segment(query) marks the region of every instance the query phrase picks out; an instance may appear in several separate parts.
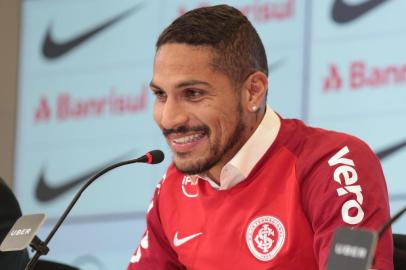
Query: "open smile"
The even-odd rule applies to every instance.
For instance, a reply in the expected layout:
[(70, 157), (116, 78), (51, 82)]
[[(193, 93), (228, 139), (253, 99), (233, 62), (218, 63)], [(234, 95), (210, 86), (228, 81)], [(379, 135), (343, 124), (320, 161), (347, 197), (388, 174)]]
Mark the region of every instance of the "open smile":
[(180, 153), (182, 153), (189, 152), (193, 150), (202, 142), (206, 139), (207, 139), (207, 134), (203, 131), (198, 131), (200, 132), (186, 133), (173, 133), (170, 135), (166, 136), (167, 139), (173, 151)]
[(173, 144), (183, 144), (192, 143), (198, 141), (204, 137), (205, 135), (204, 133), (200, 133), (198, 134), (194, 134), (177, 138), (174, 138), (172, 141)]

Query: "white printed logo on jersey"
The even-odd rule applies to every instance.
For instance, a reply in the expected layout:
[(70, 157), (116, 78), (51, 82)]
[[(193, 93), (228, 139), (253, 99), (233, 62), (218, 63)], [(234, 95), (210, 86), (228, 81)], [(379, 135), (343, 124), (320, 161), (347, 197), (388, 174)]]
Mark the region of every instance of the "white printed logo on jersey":
[(198, 196), (199, 195), (198, 186), (198, 179), (197, 179), (194, 181), (191, 176), (184, 176), (184, 177), (182, 181), (182, 191), (186, 197), (193, 198)]
[(180, 246), (196, 237), (204, 233), (201, 232), (197, 233), (184, 237), (180, 238), (178, 236), (178, 232), (176, 232), (173, 239), (174, 246), (176, 247)]
[(346, 195), (351, 193), (355, 195), (355, 199), (348, 199), (343, 205), (341, 210), (342, 214), (343, 221), (351, 225), (359, 224), (363, 220), (364, 216), (364, 212), (362, 208), (363, 200), (362, 190), (361, 186), (357, 184), (358, 180), (358, 175), (354, 161), (350, 159), (343, 157), (350, 152), (348, 147), (346, 146), (340, 150), (332, 157), (328, 160), (328, 164), (332, 167), (336, 165), (340, 165), (335, 170), (333, 176), (334, 181), (340, 184), (340, 187), (336, 190), (339, 197)]
[(275, 217), (271, 216), (260, 216), (262, 217), (255, 218), (249, 225), (246, 232), (246, 240), (248, 247), (250, 251), (254, 256), (256, 258), (261, 261), (269, 261), (273, 259), (277, 254), (282, 247), (284, 243), (286, 235), (285, 229), (281, 221)]
[(141, 248), (146, 249), (148, 249), (149, 244), (148, 241), (148, 229), (145, 233), (144, 237), (141, 240), (140, 246), (137, 249), (136, 254), (131, 257), (130, 262), (133, 263), (138, 263), (140, 261), (142, 254)]

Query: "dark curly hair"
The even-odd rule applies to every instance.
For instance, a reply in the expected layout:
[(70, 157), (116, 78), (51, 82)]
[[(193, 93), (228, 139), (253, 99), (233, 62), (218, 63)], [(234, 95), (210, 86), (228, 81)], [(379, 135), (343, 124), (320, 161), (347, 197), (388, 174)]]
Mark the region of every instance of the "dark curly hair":
[(242, 84), (251, 72), (260, 71), (268, 76), (268, 68), (265, 50), (261, 40), (258, 34), (250, 22), (239, 10), (227, 5), (218, 5), (216, 6), (199, 8), (190, 11), (179, 17), (170, 24), (160, 35), (156, 44), (157, 51), (163, 44), (176, 43), (181, 43), (196, 46), (208, 46), (214, 49), (215, 55), (211, 64), (214, 70), (222, 72), (228, 76), (232, 82), (238, 85)]

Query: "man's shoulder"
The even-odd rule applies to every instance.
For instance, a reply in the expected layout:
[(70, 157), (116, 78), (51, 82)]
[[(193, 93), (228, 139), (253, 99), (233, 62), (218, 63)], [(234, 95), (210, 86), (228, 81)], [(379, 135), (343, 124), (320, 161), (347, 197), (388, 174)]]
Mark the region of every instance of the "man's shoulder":
[[(379, 160), (374, 152), (364, 141), (357, 137), (346, 133), (306, 125), (302, 122), (296, 122), (290, 132), (284, 135), (293, 137), (285, 145), (288, 149), (296, 158), (296, 165), (295, 163), (297, 178), (303, 180), (306, 176), (319, 174), (322, 172), (328, 175), (332, 175), (337, 167), (342, 162), (356, 165), (358, 170), (364, 170), (370, 166), (374, 166), (378, 170), (380, 170)], [(294, 120), (287, 120), (289, 125), (293, 124), (288, 122)]]
[(286, 142), (286, 147), (298, 157), (305, 156), (312, 156), (316, 155), (319, 158), (324, 155), (338, 150), (346, 146), (351, 146), (351, 148), (371, 152), (371, 150), (367, 144), (361, 139), (353, 135), (343, 132), (331, 130), (306, 124), (300, 120), (294, 119), (285, 119), (282, 124), (287, 126), (285, 133), (285, 136), (291, 138)]

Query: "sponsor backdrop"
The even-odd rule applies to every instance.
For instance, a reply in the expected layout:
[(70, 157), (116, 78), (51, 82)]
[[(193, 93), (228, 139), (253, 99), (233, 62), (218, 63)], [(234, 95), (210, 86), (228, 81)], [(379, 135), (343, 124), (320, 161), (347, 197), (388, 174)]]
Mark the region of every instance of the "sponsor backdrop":
[[(152, 68), (156, 38), (166, 25), (181, 14), (196, 7), (221, 3), (217, 1), (163, 1), (123, 0), (114, 2), (106, 0), (27, 0), (22, 2), (22, 20), (19, 81), (18, 118), (15, 176), (16, 192), (25, 214), (43, 212), (48, 215), (48, 221), (41, 231), (42, 238), (46, 235), (85, 179), (110, 163), (141, 155), (155, 148), (165, 150), (167, 160), (161, 165), (132, 165), (118, 169), (101, 178), (86, 191), (62, 228), (51, 241), (49, 259), (61, 260), (86, 269), (124, 269), (138, 243), (144, 227), (144, 216), (154, 189), (170, 160), (170, 153), (151, 115), (153, 99), (148, 89)], [(406, 181), (401, 169), (406, 160), (406, 56), (402, 50), (406, 45), (406, 28), (401, 23), (406, 1), (343, 0), (315, 1), (281, 0), (226, 1), (243, 11), (254, 24), (263, 40), (268, 54), (270, 70), (270, 85), (268, 103), (283, 116), (299, 118), (310, 124), (355, 134), (365, 140), (380, 157), (387, 177), (393, 213), (406, 204)], [(406, 233), (406, 217), (394, 225), (394, 231)]]

